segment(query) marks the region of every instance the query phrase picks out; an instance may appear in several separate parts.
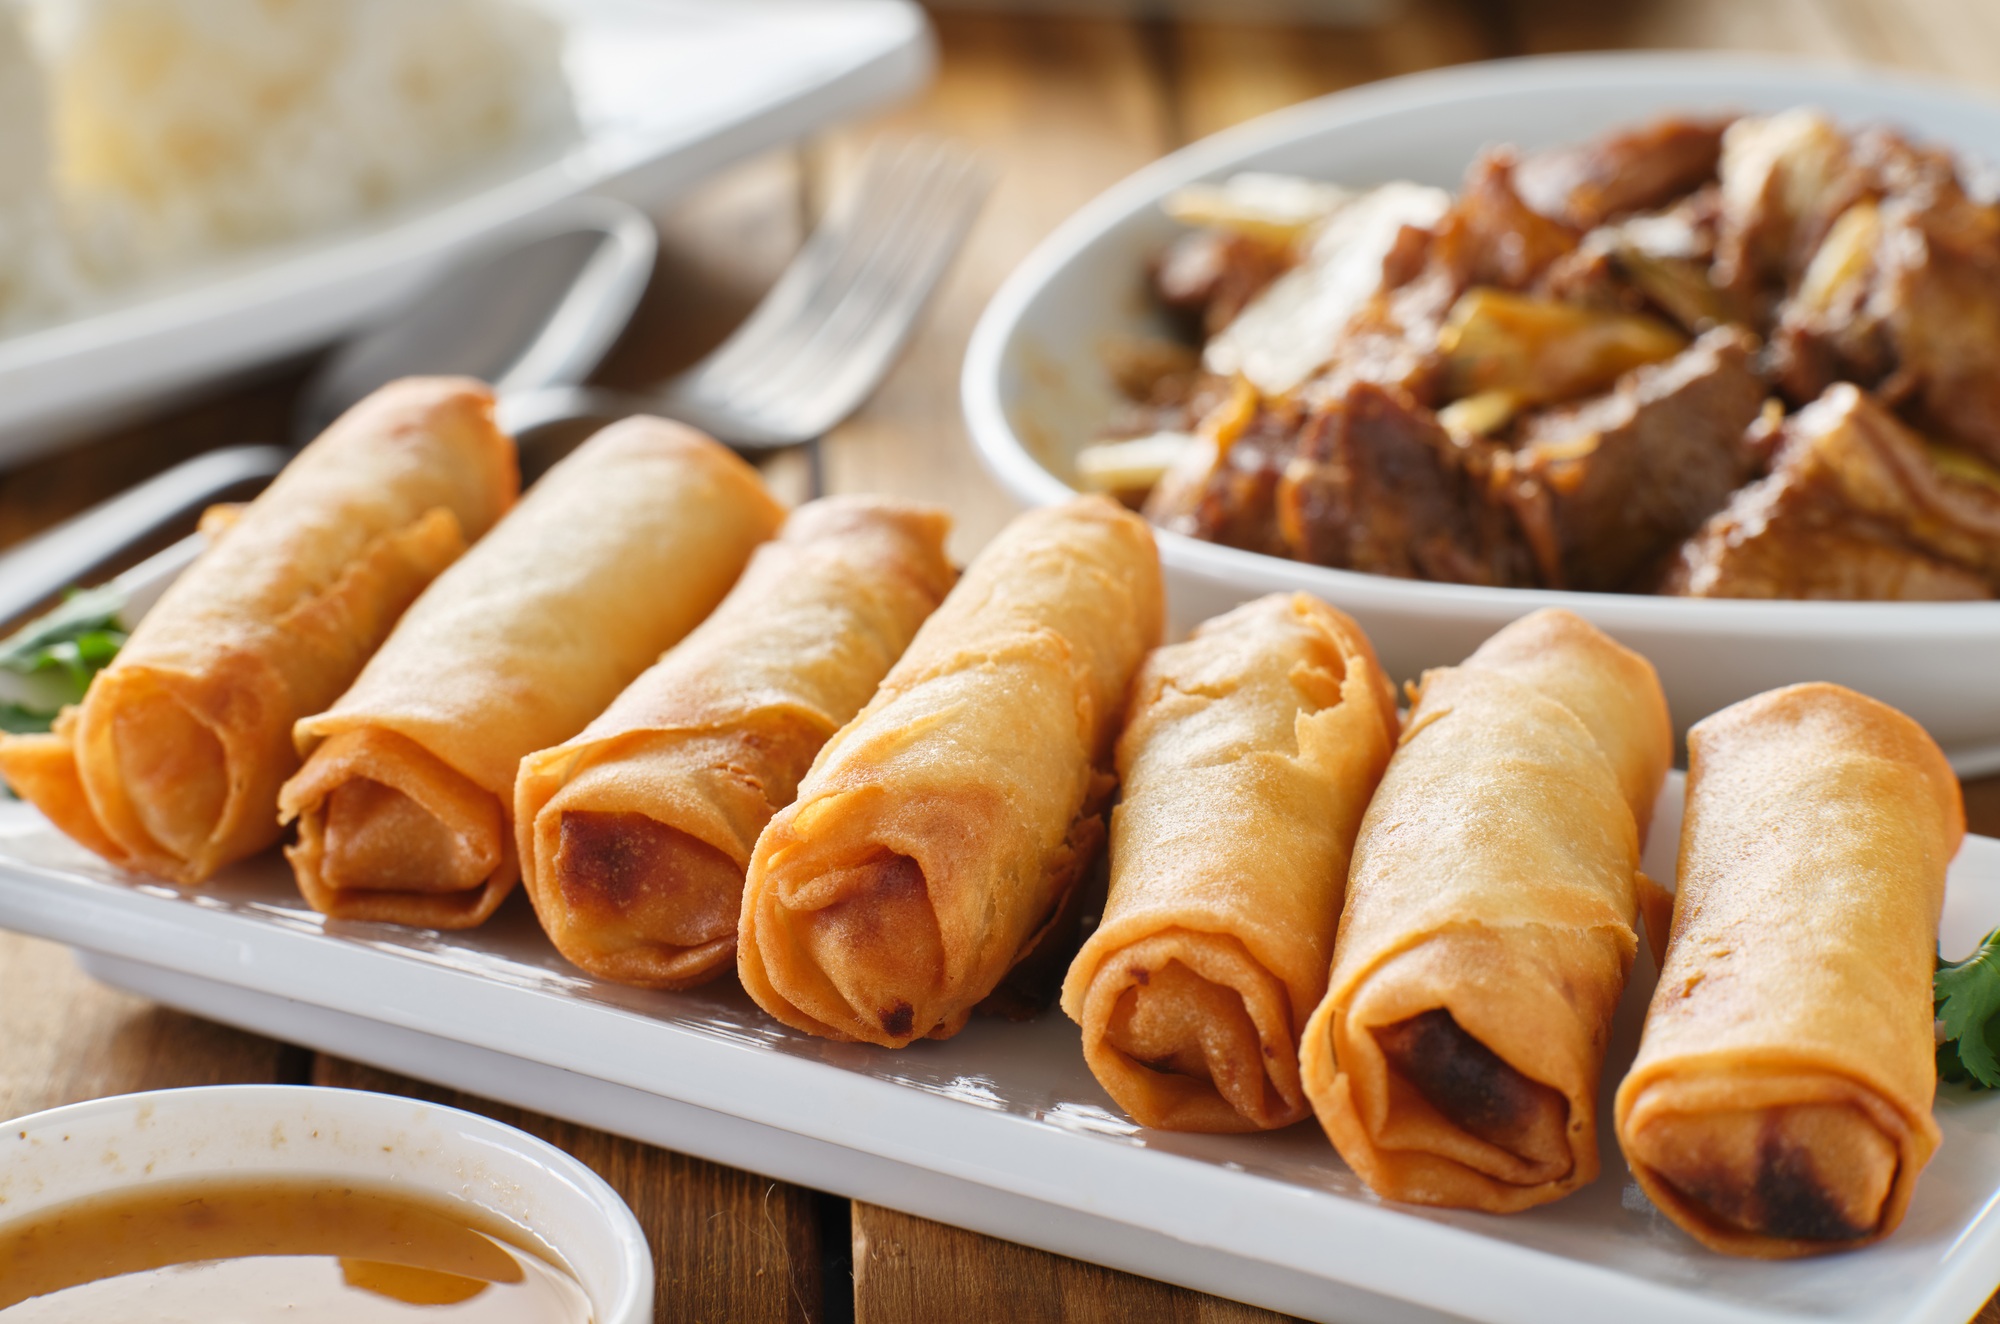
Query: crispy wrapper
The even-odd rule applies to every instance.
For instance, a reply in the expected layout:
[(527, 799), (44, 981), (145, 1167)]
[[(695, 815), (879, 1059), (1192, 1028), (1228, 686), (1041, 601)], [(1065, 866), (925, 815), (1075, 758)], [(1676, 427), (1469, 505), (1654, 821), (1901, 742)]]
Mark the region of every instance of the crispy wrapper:
[(232, 517), (204, 520), (212, 545), (145, 615), (113, 664), (97, 676), (79, 708), (65, 711), (50, 735), (0, 738), (0, 775), (72, 838), (113, 862), (191, 885), (278, 839), (278, 788), (300, 765), (290, 737), (294, 721), (325, 708), (348, 686), (417, 594), (509, 509), (519, 485), (513, 445), (494, 425), (490, 392), (469, 379), (435, 378), (393, 382), (353, 407), (292, 461), (264, 493)]
[(1377, 1193), (1394, 1200), (1507, 1212), (1554, 1200), (1596, 1177), (1595, 1100), (1610, 1024), (1635, 952), (1641, 830), (1667, 770), (1672, 746), (1666, 703), (1651, 666), (1570, 613), (1546, 609), (1505, 628), (1460, 666), (1428, 672), (1357, 840), (1328, 991), (1306, 1027), (1300, 1055), (1308, 1097), (1341, 1155)]
[(686, 988), (733, 967), (744, 874), (758, 836), (773, 814), (788, 803), (824, 742), (862, 708), (956, 577), (943, 545), (950, 521), (942, 510), (875, 498), (832, 497), (799, 508), (777, 539), (758, 548), (743, 576), (714, 614), (629, 687), (576, 738), (525, 759), (516, 786), (516, 820), (524, 882), (545, 930), (565, 957), (593, 974), (644, 987)]
[(1736, 704), (1698, 723), (1689, 734), (1690, 768), (1671, 936), (1637, 1057), (1618, 1092), (1614, 1112), (1619, 1142), (1642, 1188), (1674, 1221), (1712, 1250), (1762, 1258), (1793, 1257), (1865, 1245), (1895, 1230), (1940, 1136), (1931, 1114), (1935, 1082), (1932, 975), (1947, 866), (1965, 831), (1960, 786), (1937, 746), (1915, 722), (1895, 710), (1836, 685), (1813, 683), (1777, 690)]
[(1110, 823), (1110, 890), (1101, 923), (1072, 964), (1063, 991), (1063, 1009), (1082, 1026), (1085, 1057), (1104, 1088), (1141, 1124), (1172, 1129), (1229, 1132), (1285, 1126), (1310, 1115), (1296, 1060), (1300, 1029), (1324, 993), (1355, 834), (1396, 742), (1395, 691), (1354, 621), (1303, 593), (1268, 595), (1201, 626), (1189, 641), (1155, 650), (1140, 672), (1116, 755), (1123, 793)]
[(1162, 629), (1162, 584), (1155, 546), (1145, 522), (1104, 498), (1087, 498), (1021, 515), (990, 545), (923, 628), (867, 707), (825, 746), (792, 805), (774, 817), (757, 844), (746, 881), (738, 951), (739, 975), (758, 1004), (785, 1023), (821, 1036), (900, 1047), (919, 1037), (949, 1037), (1053, 926), (1102, 839), (1102, 809), (1113, 783), (1109, 764), (1129, 681)]
[(305, 899), (329, 916), (461, 929), (485, 921), (520, 875), (511, 822), (515, 774), (521, 758), (571, 738), (668, 647), (696, 626), (726, 594), (756, 545), (775, 533), (785, 514), (751, 467), (700, 433), (660, 419), (634, 418), (604, 429), (556, 466), (500, 526), (423, 594), (354, 684), (330, 709), (299, 722), (294, 736), (305, 763), (279, 797), (284, 818), (300, 823), (297, 844), (287, 849)]

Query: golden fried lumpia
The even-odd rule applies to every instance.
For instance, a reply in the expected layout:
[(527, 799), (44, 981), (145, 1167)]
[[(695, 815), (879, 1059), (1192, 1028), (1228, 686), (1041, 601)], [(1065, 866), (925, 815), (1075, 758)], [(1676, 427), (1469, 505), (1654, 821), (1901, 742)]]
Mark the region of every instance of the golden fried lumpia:
[(1614, 1114), (1619, 1142), (1643, 1190), (1679, 1225), (1712, 1250), (1764, 1259), (1849, 1249), (1885, 1236), (1897, 1226), (1940, 1136), (1931, 1114), (1935, 1084), (1932, 972), (1947, 867), (1965, 831), (1960, 786), (1936, 745), (1915, 722), (1891, 708), (1835, 685), (1814, 683), (1773, 691), (1725, 709), (1693, 727), (1673, 926), (1636, 1060), (1617, 1093)]
[(733, 967), (745, 869), (758, 836), (773, 814), (789, 802), (823, 743), (862, 708), (956, 576), (943, 546), (950, 519), (939, 509), (873, 498), (832, 497), (799, 508), (776, 540), (763, 545), (717, 611), (629, 687), (576, 738), (524, 760), (515, 790), (518, 845), (525, 885), (545, 929), (564, 956), (595, 975), (645, 987), (686, 988)]
[(1359, 831), (1327, 994), (1306, 1027), (1300, 1054), (1307, 1094), (1343, 1159), (1378, 1193), (1390, 1199), (1507, 1212), (1554, 1200), (1596, 1176), (1595, 1099), (1610, 1023), (1635, 954), (1640, 830), (1669, 766), (1671, 735), (1664, 698), (1651, 666), (1569, 613), (1545, 609), (1500, 631), (1461, 666), (1426, 672), (1399, 745)]
[(470, 927), (490, 916), (519, 875), (511, 821), (514, 779), (521, 758), (570, 738), (723, 598), (756, 545), (776, 531), (784, 514), (751, 467), (705, 436), (664, 420), (636, 417), (603, 430), (551, 470), (498, 528), (422, 595), (350, 689), (330, 709), (299, 722), (295, 739), (306, 762), (279, 797), (284, 818), (299, 821), (298, 843), (287, 850), (305, 899), (328, 915), (439, 928)]
[(1300, 1028), (1323, 996), (1355, 834), (1396, 742), (1395, 692), (1359, 627), (1342, 613), (1303, 593), (1270, 595), (1204, 624), (1187, 642), (1155, 650), (1138, 675), (1116, 759), (1123, 792), (1110, 824), (1110, 890), (1101, 923), (1072, 964), (1063, 991), (1063, 1009), (1082, 1026), (1085, 1057), (1103, 1087), (1142, 1125), (1196, 1131), (1242, 1131), (1285, 1126), (1310, 1114), (1296, 1061)]
[(113, 862), (190, 884), (278, 839), (278, 788), (300, 765), (290, 737), (293, 723), (338, 698), (423, 588), (506, 511), (519, 489), (513, 446), (493, 423), (491, 394), (469, 379), (433, 378), (393, 382), (353, 407), (292, 461), (265, 492), (232, 518), (203, 521), (212, 544), (143, 618), (113, 664), (97, 676), (79, 708), (64, 712), (52, 734), (0, 739), (0, 774), (71, 837)]
[(738, 950), (738, 972), (751, 995), (778, 1020), (817, 1035), (899, 1047), (919, 1037), (949, 1037), (1050, 928), (1102, 839), (1101, 810), (1111, 788), (1110, 756), (1129, 681), (1162, 627), (1162, 587), (1155, 545), (1145, 522), (1104, 498), (1087, 498), (1021, 515), (989, 546), (922, 629), (866, 708), (825, 746), (792, 805), (775, 816), (757, 843), (746, 880)]

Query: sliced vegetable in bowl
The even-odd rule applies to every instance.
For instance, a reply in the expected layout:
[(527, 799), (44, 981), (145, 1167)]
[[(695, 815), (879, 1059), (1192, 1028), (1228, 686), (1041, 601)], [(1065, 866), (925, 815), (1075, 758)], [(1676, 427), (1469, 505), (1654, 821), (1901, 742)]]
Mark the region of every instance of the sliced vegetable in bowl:
[[(1789, 573), (1929, 569), (1928, 587), (1962, 596), (1987, 576), (1957, 560), (1988, 525), (1992, 488), (1969, 472), (1979, 449), (1881, 406), (1825, 409), (1800, 428), (1793, 402), (1776, 429), (1762, 401), (1773, 393), (1740, 342), (1703, 341), (1702, 323), (1736, 313), (1718, 293), (1697, 212), (1619, 220), (1609, 193), (1571, 227), (1594, 225), (1605, 252), (1578, 252), (1577, 274), (1608, 273), (1644, 296), (1639, 308), (1692, 338), (1676, 357), (1633, 369), (1635, 391), (1522, 408), (1502, 391), (1438, 400), (1430, 427), (1419, 410), (1364, 409), (1332, 431), (1305, 428), (1267, 395), (1217, 465), (1218, 436), (1181, 449), (1154, 489), (1210, 498), (1186, 509), (1223, 536), (1156, 522), (1177, 630), (1269, 591), (1310, 590), (1361, 620), (1389, 669), (1402, 677), (1457, 660), (1501, 624), (1546, 605), (1570, 608), (1656, 660), (1679, 726), (1754, 693), (1811, 678), (1849, 685), (1914, 715), (1938, 738), (1964, 774), (2000, 768), (2000, 701), (1991, 684), (2000, 602), (1936, 602), (1736, 601), (1600, 591), (1596, 581), (1659, 568), (1618, 514), (1634, 507), (1564, 483), (1594, 473), (1610, 487), (1649, 436), (1667, 435), (1704, 462), (1701, 493), (1738, 484), (1737, 457), (1763, 465), (1788, 441), (1798, 462), (1778, 490), (1717, 524), (1701, 547), (1729, 553), (1752, 531)], [(1021, 502), (1060, 502), (1085, 483), (1078, 461), (1092, 443), (1195, 432), (1222, 395), (1212, 374), (1166, 374), (1157, 380), (1181, 408), (1134, 408), (1126, 383), (1106, 370), (1101, 350), (1112, 341), (1197, 339), (1198, 309), (1174, 309), (1159, 297), (1156, 260), (1187, 232), (1166, 201), (1190, 185), (1221, 186), (1241, 173), (1296, 175), (1364, 190), (1397, 180), (1450, 189), (1491, 143), (1518, 143), (1522, 161), (1589, 136), (1597, 125), (1643, 125), (1656, 116), (1767, 116), (1814, 105), (1844, 131), (1880, 124), (1971, 158), (2000, 159), (2000, 104), (1893, 74), (1747, 56), (1622, 54), (1540, 58), (1458, 67), (1352, 89), (1228, 131), (1151, 165), (1080, 211), (1036, 251), (997, 293), (971, 342), (961, 383), (967, 422), (978, 453)], [(1442, 567), (1487, 568), (1486, 583), (1435, 582), (1292, 558), (1284, 523), (1247, 514), (1284, 508), (1278, 490), (1306, 436), (1348, 455), (1438, 457), (1436, 493), (1489, 489), (1458, 455), (1518, 443), (1548, 501), (1521, 501), (1532, 517), (1546, 504), (1618, 533), (1618, 557), (1583, 560), (1559, 537), (1540, 541), (1524, 586), (1512, 587), (1523, 551), (1482, 559), (1480, 521), (1443, 522)], [(1798, 553), (1819, 527), (1804, 519), (1831, 504), (1834, 524), (1870, 535), (1825, 557)], [(1137, 459), (1163, 459), (1164, 447), (1101, 456), (1108, 486), (1136, 505)], [(1375, 517), (1361, 550), (1408, 551), (1377, 499), (1345, 506)], [(1682, 412), (1704, 412), (1720, 399), (1740, 428), (1664, 426)], [(1953, 454), (1909, 471), (1901, 462), (1928, 442), (1952, 444)], [(1356, 539), (1312, 538), (1299, 547), (1354, 550)], [(1665, 147), (1709, 150), (1700, 133), (1684, 133)], [(1901, 556), (1868, 554), (1916, 536), (1925, 540)], [(1542, 578), (1553, 565), (1574, 580), (1559, 588)], [(1722, 556), (1714, 571), (1754, 570)], [(1734, 438), (1730, 445), (1692, 446), (1709, 435)], [(1865, 473), (1831, 463), (1866, 458)], [(1566, 182), (1591, 163), (1572, 157)], [(1436, 300), (1440, 330), (1452, 300)]]

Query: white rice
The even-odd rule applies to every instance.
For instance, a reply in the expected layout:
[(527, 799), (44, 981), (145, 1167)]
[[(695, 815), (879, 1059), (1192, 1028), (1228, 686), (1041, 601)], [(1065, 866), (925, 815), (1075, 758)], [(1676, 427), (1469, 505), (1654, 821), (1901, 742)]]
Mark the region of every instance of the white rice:
[[(47, 140), (41, 160), (77, 266), (100, 287), (179, 268), (202, 257), (338, 226), (447, 184), (528, 144), (572, 132), (573, 112), (561, 65), (562, 29), (528, 0), (24, 0), (40, 62)], [(0, 200), (14, 178), (26, 189), (37, 167), (31, 130), (17, 131), (11, 101), (0, 125)], [(0, 63), (0, 96), (34, 104), (14, 66)], [(0, 236), (0, 273), (7, 271), (5, 238)]]
[(58, 315), (76, 296), (76, 279), (51, 187), (44, 82), (28, 44), (18, 8), (4, 0), (0, 0), (0, 332)]

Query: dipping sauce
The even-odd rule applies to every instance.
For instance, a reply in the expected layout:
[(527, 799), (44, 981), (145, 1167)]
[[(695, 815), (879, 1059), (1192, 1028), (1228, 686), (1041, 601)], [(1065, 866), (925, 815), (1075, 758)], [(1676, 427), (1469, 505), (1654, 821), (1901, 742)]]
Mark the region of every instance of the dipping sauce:
[(282, 1319), (289, 1324), (366, 1324), (416, 1320), (474, 1324), (591, 1324), (592, 1310), (581, 1285), (546, 1249), (522, 1245), (519, 1232), (470, 1208), (382, 1190), (309, 1181), (261, 1181), (164, 1184), (84, 1200), (0, 1226), (0, 1321), (11, 1324), (250, 1324)]

